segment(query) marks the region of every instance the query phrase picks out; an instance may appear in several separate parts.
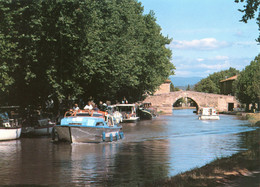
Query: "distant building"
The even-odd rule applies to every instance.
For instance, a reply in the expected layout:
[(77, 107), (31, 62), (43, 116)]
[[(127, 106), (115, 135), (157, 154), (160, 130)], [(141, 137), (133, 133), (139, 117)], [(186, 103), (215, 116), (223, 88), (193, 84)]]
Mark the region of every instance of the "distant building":
[(234, 96), (234, 93), (232, 89), (233, 82), (237, 79), (237, 75), (230, 77), (220, 81), (220, 90), (221, 94), (227, 95), (231, 95)]
[(165, 80), (163, 84), (161, 84), (159, 88), (154, 94), (155, 95), (159, 94), (170, 93), (170, 86), (171, 80), (167, 80), (169, 79)]

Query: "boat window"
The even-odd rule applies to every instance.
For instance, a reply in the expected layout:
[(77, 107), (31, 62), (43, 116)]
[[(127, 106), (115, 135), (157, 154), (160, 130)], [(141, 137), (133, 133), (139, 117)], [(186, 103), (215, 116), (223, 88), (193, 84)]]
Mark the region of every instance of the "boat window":
[(97, 113), (93, 113), (93, 117), (101, 117), (102, 115), (103, 114)]
[(104, 126), (104, 123), (102, 122), (98, 122), (97, 121), (96, 126)]
[(91, 116), (91, 114), (87, 113), (77, 113), (76, 116)]

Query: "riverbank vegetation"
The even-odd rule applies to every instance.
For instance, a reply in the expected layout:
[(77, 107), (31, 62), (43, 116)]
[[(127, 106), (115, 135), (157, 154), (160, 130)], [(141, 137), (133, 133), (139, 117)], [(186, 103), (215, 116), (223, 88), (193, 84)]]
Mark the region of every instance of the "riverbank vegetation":
[(0, 73), (1, 77), (0, 86), (0, 105), (18, 105), (22, 106), (33, 105), (45, 107), (48, 103), (54, 105), (56, 111), (61, 104), (66, 105), (70, 102), (85, 102), (90, 99), (104, 101), (109, 100), (113, 101), (120, 100), (125, 97), (131, 102), (142, 99), (143, 94), (155, 91), (162, 82), (174, 73), (175, 66), (171, 63), (171, 50), (165, 46), (170, 43), (171, 39), (162, 35), (160, 26), (156, 22), (154, 13), (145, 14), (141, 3), (134, 0), (111, 1), (83, 0), (78, 1), (66, 0), (10, 1), (0, 0)]
[(252, 125), (255, 125), (260, 127), (260, 113), (245, 113), (245, 119), (249, 121)]
[(194, 90), (200, 92), (211, 93), (220, 94), (220, 81), (226, 78), (231, 77), (238, 74), (239, 72), (239, 70), (237, 70), (234, 68), (230, 68), (227, 70), (225, 70), (211, 74), (207, 77), (203, 79), (195, 85)]
[(249, 105), (252, 104), (254, 109), (256, 108), (255, 106), (257, 102), (258, 104), (258, 111), (260, 108), (260, 59), (260, 54), (249, 64), (251, 65), (246, 66), (245, 69), (241, 71), (239, 76), (237, 80), (235, 81), (233, 85), (233, 89), (235, 90), (236, 96), (241, 103), (245, 103), (246, 105), (246, 111), (249, 111)]

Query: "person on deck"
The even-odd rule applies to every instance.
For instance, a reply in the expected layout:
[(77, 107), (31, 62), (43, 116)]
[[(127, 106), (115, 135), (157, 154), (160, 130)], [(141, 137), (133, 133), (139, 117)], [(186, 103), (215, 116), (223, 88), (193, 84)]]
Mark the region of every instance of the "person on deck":
[(73, 110), (79, 110), (78, 104), (75, 104), (73, 108)]
[(92, 110), (93, 108), (93, 107), (90, 101), (88, 103), (84, 108), (84, 110)]

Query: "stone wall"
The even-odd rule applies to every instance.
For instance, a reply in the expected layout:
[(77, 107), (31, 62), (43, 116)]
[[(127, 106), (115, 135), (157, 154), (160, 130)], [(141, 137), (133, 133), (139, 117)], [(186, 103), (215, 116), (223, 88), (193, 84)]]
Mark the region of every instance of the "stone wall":
[(161, 111), (165, 113), (172, 113), (172, 107), (175, 102), (179, 99), (183, 97), (184, 98), (189, 98), (193, 100), (198, 105), (198, 109), (202, 107), (212, 107), (216, 108), (219, 112), (228, 111), (229, 102), (230, 103), (232, 103), (236, 109), (239, 103), (235, 98), (234, 96), (221, 95), (198, 92), (190, 91), (178, 91), (176, 92), (164, 93), (160, 94), (156, 94), (152, 96), (148, 96), (143, 102), (149, 102), (151, 103), (153, 107), (157, 108), (157, 111)]
[(161, 94), (170, 93), (170, 82), (169, 81), (165, 81), (164, 83), (160, 85), (159, 89), (154, 93), (154, 95)]

